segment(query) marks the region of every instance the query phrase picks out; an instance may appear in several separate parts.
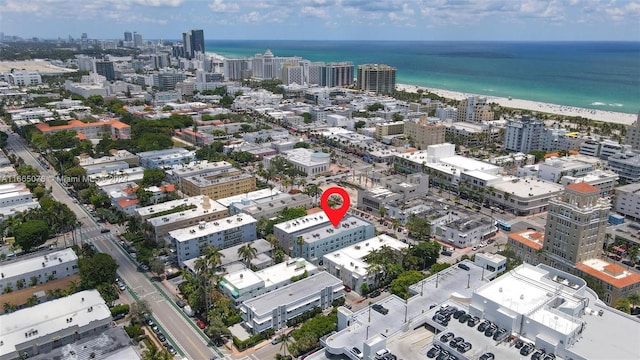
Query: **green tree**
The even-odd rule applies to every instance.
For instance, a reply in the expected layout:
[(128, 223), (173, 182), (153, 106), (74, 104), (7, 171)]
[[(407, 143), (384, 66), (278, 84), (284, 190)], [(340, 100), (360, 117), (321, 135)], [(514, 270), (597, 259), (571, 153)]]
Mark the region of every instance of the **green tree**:
[(415, 214), (411, 214), (407, 223), (406, 228), (410, 231), (412, 236), (420, 241), (424, 241), (429, 239), (431, 234), (431, 225), (428, 219), (419, 217)]
[(246, 267), (250, 267), (250, 263), (252, 259), (256, 258), (258, 252), (256, 248), (254, 247), (253, 246), (253, 242), (249, 242), (237, 249), (238, 256), (242, 259), (246, 266)]
[(362, 120), (355, 122), (354, 127), (356, 130), (362, 128), (366, 125), (366, 122)]
[(390, 292), (394, 294), (403, 299), (405, 299), (409, 294), (408, 292), (409, 286), (418, 282), (423, 279), (424, 279), (425, 275), (419, 271), (411, 270), (402, 273), (394, 280), (391, 283)]
[(445, 263), (434, 263), (429, 269), (429, 274), (430, 276), (435, 274), (451, 266), (451, 264)]
[(435, 264), (439, 256), (441, 246), (438, 242), (434, 241), (423, 241), (409, 247), (408, 254), (418, 260), (418, 262), (422, 267), (418, 270), (423, 270)]
[(165, 179), (165, 175), (164, 170), (155, 168), (145, 169), (143, 175), (142, 186), (146, 187), (153, 186), (160, 186)]
[(96, 288), (108, 306), (113, 306), (114, 302), (120, 297), (117, 290), (113, 283), (101, 283)]
[(214, 313), (210, 312), (208, 316), (208, 325), (205, 331), (206, 335), (210, 337), (214, 344), (219, 344), (224, 342), (224, 338), (229, 336), (232, 334), (229, 330), (218, 316)]
[(138, 300), (130, 306), (130, 312), (132, 319), (132, 323), (143, 324), (145, 320), (146, 315), (150, 313), (149, 306), (146, 300)]
[(116, 277), (116, 272), (118, 265), (114, 259), (110, 255), (103, 253), (97, 253), (96, 255), (90, 258), (82, 258), (78, 260), (81, 283), (82, 288), (87, 289), (95, 288), (100, 284), (113, 284)]
[(631, 310), (631, 306), (630, 302), (628, 298), (620, 298), (615, 302), (615, 307), (616, 309), (626, 313), (629, 314)]
[(49, 234), (49, 226), (43, 220), (30, 220), (13, 227), (13, 233), (15, 237), (15, 244), (19, 246), (22, 250), (26, 252), (45, 243)]
[(367, 107), (367, 111), (369, 112), (373, 112), (384, 109), (384, 105), (381, 104), (381, 103), (375, 102), (377, 103), (372, 104)]
[(142, 359), (145, 360), (168, 360), (173, 359), (173, 356), (165, 349), (159, 349), (154, 345), (144, 351), (142, 355)]

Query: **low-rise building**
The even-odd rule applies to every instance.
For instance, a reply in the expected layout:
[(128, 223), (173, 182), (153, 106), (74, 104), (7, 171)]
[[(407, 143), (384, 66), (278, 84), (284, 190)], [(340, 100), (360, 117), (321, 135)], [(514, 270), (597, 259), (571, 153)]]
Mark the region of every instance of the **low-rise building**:
[(162, 203), (135, 209), (136, 215), (150, 224), (153, 228), (157, 240), (162, 239), (171, 231), (199, 224), (202, 221), (212, 221), (224, 218), (229, 216), (229, 212), (227, 208), (221, 205), (204, 195), (200, 195), (182, 199), (174, 200)]
[(463, 248), (475, 245), (493, 236), (497, 232), (496, 221), (489, 217), (482, 215), (478, 215), (466, 218), (461, 218), (451, 222), (437, 225), (434, 231), (436, 238), (441, 241), (452, 245), (458, 248)]
[(250, 216), (245, 214), (238, 214), (236, 215), (209, 222), (202, 221), (197, 225), (175, 230), (169, 232), (168, 237), (169, 242), (175, 245), (176, 250), (180, 267), (184, 267), (184, 261), (200, 256), (205, 248), (210, 245), (222, 249), (255, 240), (257, 239), (256, 232), (256, 220)]
[(345, 216), (336, 228), (331, 224), (324, 224), (304, 232), (299, 233), (292, 243), (292, 247), (291, 254), (300, 257), (304, 258), (315, 264), (319, 263), (325, 254), (373, 237), (375, 234), (375, 226), (359, 217), (351, 216)]
[(532, 229), (522, 230), (523, 231), (513, 232), (508, 234), (508, 243), (509, 247), (513, 252), (517, 258), (526, 263), (534, 265), (541, 263), (541, 253), (543, 248), (544, 238), (544, 233), (539, 232)]
[(381, 276), (380, 271), (373, 271), (364, 259), (368, 254), (383, 247), (388, 247), (397, 251), (401, 251), (409, 247), (407, 244), (383, 234), (357, 243), (329, 253), (323, 256), (323, 265), (328, 273), (342, 280), (345, 285), (358, 292), (362, 290), (364, 284), (368, 290), (376, 287), (377, 283)]
[(240, 308), (245, 326), (253, 333), (260, 333), (269, 329), (279, 329), (287, 327), (286, 322), (291, 319), (315, 308), (325, 309), (331, 306), (334, 301), (344, 296), (344, 287), (341, 280), (325, 272), (321, 272), (265, 294), (243, 302)]
[[(598, 158), (581, 155), (575, 155), (577, 156), (560, 157), (562, 158), (554, 157), (546, 159), (544, 163), (537, 165), (529, 165), (537, 167), (536, 177), (547, 181), (559, 183), (563, 176), (567, 176), (580, 177), (597, 170), (604, 168), (604, 162)], [(518, 176), (526, 176), (532, 173), (525, 168), (523, 169), (519, 169)]]
[(296, 219), (291, 220), (274, 225), (274, 236), (278, 239), (279, 245), (286, 250), (290, 250), (298, 236), (316, 228), (322, 227), (329, 223), (329, 219), (323, 212), (319, 212)]
[(445, 142), (446, 125), (440, 123), (440, 120), (436, 118), (422, 118), (417, 120), (405, 120), (404, 131), (405, 135), (411, 138), (413, 145), (419, 149), (425, 149), (431, 145), (446, 143)]
[(615, 192), (614, 211), (637, 221), (640, 220), (640, 183), (635, 183), (622, 186), (616, 188)]
[(182, 179), (181, 185), (181, 189), (183, 193), (190, 196), (205, 195), (215, 200), (240, 194), (244, 194), (256, 190), (256, 180), (254, 176), (250, 174), (242, 173), (238, 170), (234, 168), (229, 170), (213, 171), (194, 176), (189, 176)]
[(109, 309), (97, 290), (85, 290), (66, 297), (39, 304), (33, 307), (3, 315), (0, 324), (0, 337), (2, 345), (0, 347), (0, 359), (9, 360), (32, 357), (42, 353), (46, 353), (55, 348), (61, 347), (103, 332), (110, 328), (113, 320)]
[[(103, 187), (121, 183), (136, 182), (142, 181), (144, 174), (144, 167), (135, 167), (133, 168), (123, 169), (115, 171), (109, 172), (105, 172), (96, 174), (88, 175), (88, 178), (95, 183), (96, 186), (101, 189)], [(76, 181), (74, 180), (76, 179), (70, 178), (68, 179)], [(67, 179), (64, 176), (63, 179)]]
[(386, 136), (393, 135), (404, 134), (404, 121), (399, 121), (397, 122), (389, 122), (375, 125), (376, 132), (375, 135), (377, 140), (379, 140)]
[(195, 151), (189, 151), (183, 148), (172, 148), (170, 149), (158, 150), (143, 152), (137, 154), (140, 159), (141, 166), (147, 168), (159, 168), (170, 167), (176, 165), (186, 164), (189, 163), (195, 159)]
[(69, 248), (68, 249), (40, 254), (29, 255), (11, 261), (3, 262), (0, 266), (0, 290), (9, 287), (15, 290), (20, 288), (17, 283), (22, 282), (22, 287), (34, 286), (45, 282), (63, 278), (79, 273), (77, 262), (78, 258), (74, 251)]
[[(30, 191), (24, 183), (8, 183), (6, 184), (0, 184), (0, 223), (1, 223), (8, 218), (17, 214), (32, 209), (40, 208), (39, 202), (35, 199)], [(11, 177), (14, 174), (10, 174)]]
[(628, 151), (614, 154), (608, 158), (608, 169), (618, 174), (621, 180), (623, 180), (627, 183), (636, 183), (640, 182), (640, 154)]
[(286, 150), (282, 154), (269, 156), (265, 156), (263, 160), (265, 168), (270, 168), (270, 164), (273, 159), (279, 156), (282, 156), (292, 163), (295, 168), (303, 172), (309, 176), (313, 176), (326, 173), (330, 170), (330, 154), (321, 152), (315, 152), (311, 150), (303, 148), (296, 148), (298, 149)]
[(86, 123), (78, 120), (70, 120), (67, 125), (50, 126), (49, 124), (43, 123), (36, 124), (35, 126), (42, 134), (49, 135), (64, 131), (74, 131), (88, 139), (101, 139), (105, 135), (109, 136), (113, 139), (130, 139), (131, 137), (130, 126), (115, 119), (105, 121), (91, 122)]
[(206, 160), (197, 161), (186, 164), (181, 164), (173, 166), (165, 171), (166, 176), (168, 181), (176, 184), (180, 184), (182, 179), (191, 176), (195, 176), (207, 173), (211, 171), (229, 170), (234, 169), (232, 165), (226, 161), (210, 162)]
[[(244, 243), (224, 249), (218, 250), (221, 256), (220, 260), (220, 264), (217, 270), (218, 274), (226, 274), (235, 272), (246, 268), (247, 267), (243, 260), (238, 253), (239, 248), (246, 245)], [(273, 265), (272, 253), (273, 247), (269, 242), (264, 239), (258, 239), (251, 242), (251, 247), (256, 249), (256, 255), (250, 262), (252, 268), (259, 269), (263, 269)], [(203, 256), (184, 261), (184, 266), (195, 275), (197, 272), (195, 265), (196, 261)]]
[(407, 201), (427, 194), (429, 187), (429, 177), (422, 173), (415, 173), (404, 176), (400, 175), (388, 176), (380, 179), (380, 186), (375, 188), (358, 190), (358, 209), (378, 214), (380, 209), (398, 201)]
[(547, 211), (550, 199), (555, 198), (565, 190), (562, 185), (538, 179), (503, 178), (503, 181), (491, 184), (484, 193), (486, 201), (488, 201), (490, 206), (496, 206), (502, 209), (513, 213), (519, 216), (523, 216), (530, 215)]
[(318, 272), (318, 268), (305, 260), (300, 258), (294, 258), (286, 261), (255, 272), (248, 268), (246, 268), (229, 273), (223, 277), (219, 284), (220, 289), (231, 299), (234, 301), (235, 306), (239, 306), (242, 302), (272, 291), (315, 274)]
[(119, 162), (124, 161), (132, 167), (136, 167), (140, 165), (139, 161), (139, 157), (126, 150), (114, 150), (116, 149), (110, 151), (110, 156), (106, 156), (96, 159), (86, 155), (82, 155), (75, 157), (79, 160), (78, 166), (84, 167), (96, 165), (101, 164), (106, 164), (114, 162)]
[(563, 176), (560, 182), (561, 185), (565, 185), (582, 182), (598, 187), (601, 196), (607, 196), (613, 192), (618, 183), (619, 175), (609, 170), (597, 170), (580, 177), (570, 176)]
[(267, 219), (275, 217), (284, 209), (299, 208), (310, 209), (313, 205), (314, 199), (303, 193), (292, 194), (286, 193), (279, 193), (272, 196), (264, 197), (260, 199), (244, 199), (239, 202), (234, 202), (229, 208), (231, 214), (244, 213), (248, 214), (257, 219), (263, 218), (267, 218)]
[(484, 253), (480, 252), (474, 255), (474, 264), (488, 271), (488, 277), (492, 278), (506, 271), (507, 259), (506, 257), (498, 254), (488, 253)]

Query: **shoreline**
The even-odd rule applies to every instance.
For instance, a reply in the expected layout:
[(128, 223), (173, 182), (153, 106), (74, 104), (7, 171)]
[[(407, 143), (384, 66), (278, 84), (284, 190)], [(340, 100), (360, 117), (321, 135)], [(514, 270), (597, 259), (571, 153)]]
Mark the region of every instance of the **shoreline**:
[(417, 85), (401, 84), (396, 84), (396, 88), (401, 91), (414, 92), (421, 90), (432, 93), (444, 98), (456, 100), (461, 100), (471, 96), (476, 96), (485, 97), (488, 103), (495, 103), (503, 107), (528, 110), (538, 112), (572, 117), (578, 116), (592, 120), (597, 121), (627, 125), (634, 123), (639, 115), (611, 111), (591, 109), (526, 100), (491, 96), (460, 92), (434, 88), (421, 87)]

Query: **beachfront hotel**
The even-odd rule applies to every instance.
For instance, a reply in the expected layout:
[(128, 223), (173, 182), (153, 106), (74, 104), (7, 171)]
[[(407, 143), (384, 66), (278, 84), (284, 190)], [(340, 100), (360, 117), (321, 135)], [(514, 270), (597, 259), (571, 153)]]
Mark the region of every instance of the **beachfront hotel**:
[(396, 81), (396, 69), (397, 68), (382, 64), (365, 64), (361, 65), (358, 65), (357, 72), (357, 83), (359, 90), (374, 92), (378, 94), (389, 94), (395, 91)]

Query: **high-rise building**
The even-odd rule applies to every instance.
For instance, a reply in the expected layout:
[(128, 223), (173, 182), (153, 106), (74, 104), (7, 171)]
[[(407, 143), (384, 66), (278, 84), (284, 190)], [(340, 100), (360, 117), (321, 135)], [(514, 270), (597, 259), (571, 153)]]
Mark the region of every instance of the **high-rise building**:
[(354, 80), (354, 67), (352, 62), (338, 62), (334, 63), (328, 63), (323, 67), (325, 83), (320, 86), (335, 87), (339, 87), (352, 85)]
[(625, 138), (625, 144), (630, 146), (636, 150), (640, 150), (640, 111), (639, 111), (637, 120), (631, 125), (627, 126), (627, 130)]
[(142, 35), (136, 32), (134, 32), (133, 35), (134, 47), (139, 48), (143, 46), (143, 42)]
[(131, 42), (133, 41), (133, 37), (131, 32), (129, 31), (125, 31), (124, 34), (124, 41), (127, 42)]
[(523, 115), (521, 118), (509, 120), (505, 130), (504, 149), (516, 152), (528, 153), (534, 150), (539, 150), (543, 148), (544, 123), (527, 115)]
[(102, 61), (96, 60), (95, 63), (95, 69), (96, 73), (100, 75), (105, 76), (108, 81), (114, 81), (115, 79), (115, 75), (114, 66), (113, 62), (109, 61)]
[(477, 122), (490, 121), (494, 119), (494, 114), (491, 110), (490, 105), (486, 103), (486, 98), (477, 96), (474, 96), (461, 100), (457, 113), (457, 122)]
[(205, 53), (204, 38), (204, 34), (203, 30), (190, 30), (182, 34), (183, 38), (184, 56), (189, 59), (193, 59), (195, 57), (195, 53)]
[(543, 249), (546, 255), (542, 261), (553, 267), (566, 271), (572, 272), (575, 265), (587, 260), (597, 258), (601, 255), (605, 238), (605, 233), (608, 220), (610, 205), (608, 201), (602, 198), (598, 187), (583, 182), (565, 185), (565, 192), (557, 198), (549, 200), (549, 204)]
[(427, 148), (427, 146), (445, 143), (446, 126), (438, 121), (434, 121), (429, 119), (418, 119), (414, 120), (406, 120), (404, 123), (404, 134), (411, 138), (414, 146), (422, 150)]
[(378, 94), (389, 94), (395, 91), (396, 79), (396, 68), (382, 64), (365, 64), (358, 66), (357, 75), (357, 82), (359, 90), (374, 92)]

